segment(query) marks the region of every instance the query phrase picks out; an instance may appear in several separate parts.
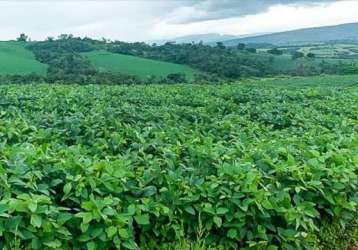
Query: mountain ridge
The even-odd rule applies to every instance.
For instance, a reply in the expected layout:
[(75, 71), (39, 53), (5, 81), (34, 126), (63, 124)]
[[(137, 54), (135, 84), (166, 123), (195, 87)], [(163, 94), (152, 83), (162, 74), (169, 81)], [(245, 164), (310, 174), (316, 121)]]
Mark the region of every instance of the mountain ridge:
[(254, 44), (267, 43), (280, 45), (285, 44), (310, 43), (320, 42), (339, 41), (358, 41), (358, 21), (353, 23), (347, 23), (343, 24), (326, 26), (306, 28), (299, 29), (280, 32), (243, 38), (233, 39), (227, 40), (222, 43), (228, 46), (234, 46), (239, 43)]
[(146, 42), (151, 44), (154, 43), (161, 45), (166, 43), (167, 42), (173, 42), (181, 44), (182, 43), (193, 43), (191, 42), (197, 43), (202, 42), (205, 44), (212, 44), (218, 42), (222, 42), (235, 39), (244, 38), (253, 35), (235, 35), (225, 34), (211, 33), (207, 33), (205, 34), (199, 34), (183, 36), (167, 39), (165, 39), (153, 40)]

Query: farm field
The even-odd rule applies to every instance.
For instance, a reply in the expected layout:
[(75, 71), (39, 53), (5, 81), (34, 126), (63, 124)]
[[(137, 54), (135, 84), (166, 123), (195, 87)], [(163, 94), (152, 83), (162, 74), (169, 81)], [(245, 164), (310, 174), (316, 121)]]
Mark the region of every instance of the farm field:
[[(258, 59), (266, 58), (270, 57), (273, 59), (271, 65), (272, 69), (277, 72), (281, 72), (284, 74), (291, 71), (304, 67), (305, 68), (315, 68), (319, 71), (324, 69), (321, 64), (328, 65), (338, 65), (342, 64), (347, 65), (356, 65), (358, 62), (358, 48), (357, 44), (349, 44), (333, 43), (331, 44), (298, 45), (294, 46), (294, 45), (286, 47), (284, 46), (277, 48), (283, 51), (283, 55), (269, 55), (268, 56), (266, 52), (270, 49), (258, 49), (258, 53), (257, 55)], [(314, 58), (309, 58), (305, 57), (292, 60), (292, 55), (293, 51), (301, 52), (305, 55), (312, 53), (314, 54)], [(338, 73), (342, 75), (342, 72)]]
[[(326, 222), (336, 221), (339, 225), (347, 225), (356, 218), (358, 196), (358, 76), (322, 76), (307, 78), (253, 80), (221, 85), (136, 85), (132, 86), (68, 85), (0, 85), (0, 249), (140, 249), (190, 249), (189, 242), (196, 242), (203, 249), (331, 249), (339, 249), (318, 232)], [(173, 243), (188, 242), (178, 247)]]
[(31, 51), (24, 48), (24, 43), (18, 42), (0, 42), (0, 75), (15, 74), (23, 75), (26, 74), (35, 73), (41, 75), (45, 75), (47, 70), (47, 66), (37, 61)]
[(104, 51), (91, 51), (93, 52), (82, 53), (83, 56), (87, 57), (90, 61), (98, 70), (103, 71), (108, 71), (125, 74), (133, 75), (137, 76), (141, 78), (146, 78), (152, 76), (161, 77), (165, 77), (169, 74), (178, 73), (182, 73), (186, 75), (189, 80), (193, 79), (194, 73), (195, 75), (195, 70), (186, 65), (183, 65), (159, 61), (142, 58), (133, 56), (120, 54), (116, 54)]
[[(271, 55), (266, 53), (266, 49), (261, 51), (255, 55), (251, 55), (252, 58), (257, 58), (257, 60), (263, 60), (261, 59), (268, 60), (272, 60), (270, 63), (270, 70), (274, 72), (283, 74), (284, 76), (288, 72), (300, 72), (297, 74), (302, 74), (299, 69), (306, 68), (314, 68), (319, 72), (329, 65), (333, 67), (341, 64), (348, 65), (352, 65), (357, 64), (358, 60), (354, 59), (349, 59), (326, 57), (319, 57), (318, 54), (316, 58), (311, 58), (303, 57), (305, 58), (292, 59), (292, 52), (285, 51), (284, 55)], [(297, 50), (305, 53), (306, 54), (311, 52), (305, 51), (306, 47), (301, 48)], [(326, 65), (323, 68), (322, 64)], [(279, 49), (285, 49), (284, 47)]]
[(322, 58), (334, 58), (357, 59), (358, 57), (358, 44), (356, 43), (352, 44), (334, 43), (336, 44), (325, 44), (313, 46), (305, 46), (300, 49), (301, 52), (307, 53), (312, 52), (310, 53), (315, 53), (317, 57)]
[[(322, 59), (334, 62), (338, 60), (345, 62), (356, 62), (358, 58), (358, 43), (341, 43), (337, 42), (335, 43), (331, 43), (322, 43), (307, 45), (301, 45), (281, 46), (278, 48), (288, 52), (292, 50), (296, 50), (301, 52), (305, 54), (312, 53), (315, 55), (316, 59)], [(260, 49), (261, 52), (267, 51), (267, 49)]]

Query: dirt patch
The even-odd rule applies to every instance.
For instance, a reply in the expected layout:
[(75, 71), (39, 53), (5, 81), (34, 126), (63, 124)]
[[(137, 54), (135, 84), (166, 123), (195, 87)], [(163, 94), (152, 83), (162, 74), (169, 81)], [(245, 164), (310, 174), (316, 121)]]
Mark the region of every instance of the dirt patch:
[(358, 250), (358, 246), (354, 245), (350, 245), (352, 246), (349, 246), (347, 250)]

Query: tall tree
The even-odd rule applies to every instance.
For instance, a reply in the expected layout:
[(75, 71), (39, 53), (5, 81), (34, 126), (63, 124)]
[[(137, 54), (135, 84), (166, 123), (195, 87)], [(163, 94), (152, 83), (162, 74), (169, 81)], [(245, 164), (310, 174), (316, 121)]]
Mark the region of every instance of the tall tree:
[(20, 35), (17, 39), (17, 41), (25, 42), (30, 38), (28, 36), (23, 33), (21, 34)]

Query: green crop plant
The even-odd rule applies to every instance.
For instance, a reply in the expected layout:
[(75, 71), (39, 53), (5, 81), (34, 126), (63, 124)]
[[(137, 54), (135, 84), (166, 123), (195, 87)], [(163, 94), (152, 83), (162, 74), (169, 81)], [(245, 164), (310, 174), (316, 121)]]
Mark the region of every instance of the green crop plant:
[(347, 225), (356, 218), (358, 199), (358, 94), (357, 77), (322, 77), (313, 78), (279, 79), (216, 86), (212, 85), (89, 86), (71, 85), (0, 85), (0, 249), (231, 249), (312, 249), (315, 243), (312, 236), (324, 227), (322, 221), (336, 221), (340, 225)]

